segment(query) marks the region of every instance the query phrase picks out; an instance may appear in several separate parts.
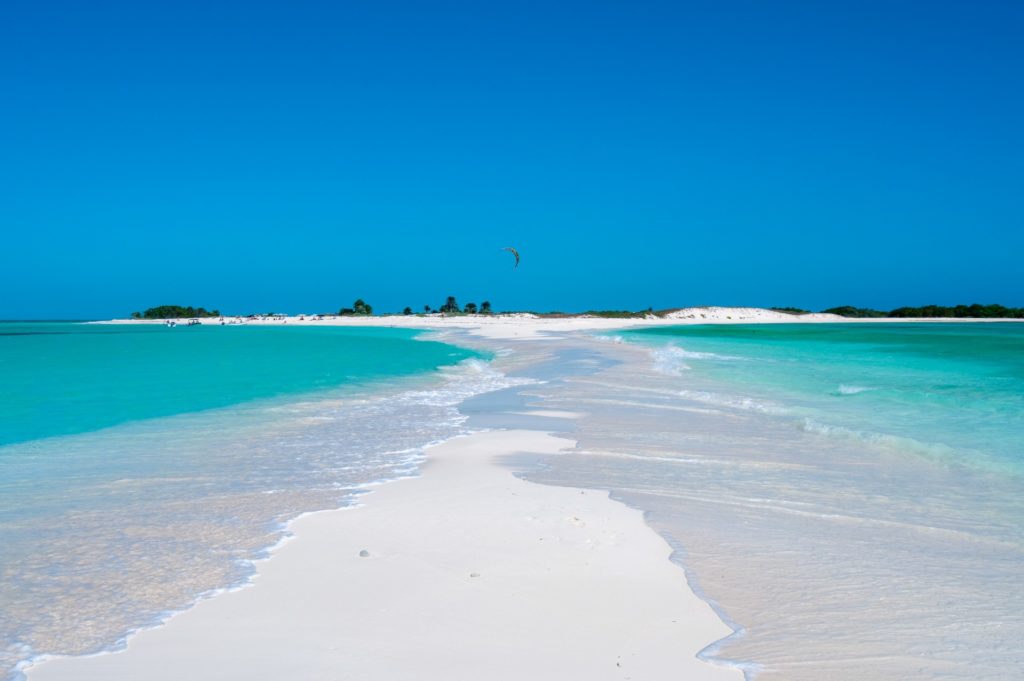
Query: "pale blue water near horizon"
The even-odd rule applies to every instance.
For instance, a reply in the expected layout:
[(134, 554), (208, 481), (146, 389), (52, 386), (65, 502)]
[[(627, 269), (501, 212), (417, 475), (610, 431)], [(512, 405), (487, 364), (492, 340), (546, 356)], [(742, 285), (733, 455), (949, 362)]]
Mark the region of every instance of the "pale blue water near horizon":
[(37, 655), (90, 653), (117, 645), (129, 631), (159, 622), (168, 612), (187, 607), (196, 597), (245, 582), (253, 570), (252, 561), (283, 536), (284, 522), (303, 512), (344, 506), (368, 485), (414, 473), (426, 445), (463, 433), (463, 418), (454, 406), (467, 397), (515, 383), (489, 368), (479, 352), (417, 337), (419, 332), (390, 329), (123, 326), (58, 323), (2, 323), (0, 331), (0, 541), (0, 677), (18, 678), (17, 665)]
[(888, 323), (712, 325), (651, 328), (601, 334), (581, 348), (603, 358), (593, 373), (522, 390), (546, 408), (583, 412), (576, 424), (577, 449), (555, 457), (525, 457), (516, 465), (532, 481), (610, 490), (613, 497), (642, 510), (648, 523), (669, 541), (692, 586), (737, 633), (702, 652), (706, 658), (738, 667), (757, 681), (874, 681), (999, 680), (1024, 676), (1024, 455), (1024, 325), (1012, 323)]

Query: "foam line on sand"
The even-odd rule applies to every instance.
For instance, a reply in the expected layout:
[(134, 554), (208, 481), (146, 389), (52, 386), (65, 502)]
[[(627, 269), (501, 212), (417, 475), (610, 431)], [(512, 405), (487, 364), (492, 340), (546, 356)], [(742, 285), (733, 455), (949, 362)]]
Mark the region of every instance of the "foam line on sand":
[(669, 560), (670, 546), (643, 523), (642, 513), (610, 499), (605, 492), (539, 485), (523, 481), (494, 461), (496, 456), (525, 452), (555, 453), (569, 442), (534, 430), (485, 431), (432, 447), (422, 476), (385, 484), (366, 496), (361, 507), (308, 514), (292, 522), (294, 537), (260, 565), (252, 587), (221, 594), (171, 618), (165, 625), (135, 634), (121, 652), (84, 657), (51, 659), (28, 669), (29, 681), (156, 681), (190, 679), (466, 679), (670, 679), (742, 681), (741, 670), (698, 660), (697, 652), (732, 632), (688, 587), (683, 571)]

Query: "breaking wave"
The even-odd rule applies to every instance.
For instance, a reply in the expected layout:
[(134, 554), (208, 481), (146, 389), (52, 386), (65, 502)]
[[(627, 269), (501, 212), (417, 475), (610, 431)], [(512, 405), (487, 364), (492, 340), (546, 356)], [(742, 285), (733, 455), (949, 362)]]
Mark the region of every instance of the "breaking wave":
[(833, 394), (838, 395), (852, 395), (879, 389), (877, 388), (869, 386), (864, 386), (840, 384), (837, 389)]

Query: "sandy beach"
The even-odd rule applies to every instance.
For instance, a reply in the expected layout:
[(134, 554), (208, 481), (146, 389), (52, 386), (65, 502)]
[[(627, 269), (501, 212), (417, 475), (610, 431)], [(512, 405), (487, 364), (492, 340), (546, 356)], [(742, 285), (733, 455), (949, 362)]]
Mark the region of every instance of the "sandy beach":
[(291, 523), (292, 538), (261, 564), (252, 585), (202, 602), (159, 627), (134, 635), (123, 652), (86, 657), (54, 659), (29, 669), (29, 680), (230, 679), (292, 678), (315, 679), (651, 679), (740, 680), (741, 671), (697, 659), (699, 651), (732, 632), (688, 589), (684, 572), (668, 560), (669, 546), (644, 524), (641, 513), (609, 499), (606, 492), (539, 485), (522, 481), (494, 462), (496, 456), (527, 452), (556, 452), (572, 443), (537, 431), (494, 431), (455, 439), (432, 449), (423, 476), (386, 484), (368, 495), (362, 507), (309, 514)]
[(4, 3), (2, 264), (0, 313), (0, 681), (1024, 681), (1024, 278), (1024, 163), (1024, 3), (717, 3), (113, 2)]
[[(128, 639), (122, 650), (87, 656), (46, 658), (25, 670), (29, 681), (306, 678), (313, 679), (568, 679), (766, 679), (953, 678), (996, 679), (1015, 658), (1007, 643), (1016, 634), (991, 612), (1016, 581), (1017, 547), (1013, 534), (996, 542), (968, 527), (1012, 528), (1015, 482), (984, 470), (966, 471), (917, 455), (928, 442), (863, 439), (855, 431), (820, 427), (768, 400), (721, 392), (729, 386), (690, 367), (709, 362), (741, 372), (784, 365), (789, 356), (752, 364), (744, 357), (626, 342), (616, 330), (689, 324), (778, 324), (795, 321), (789, 314), (751, 308), (693, 308), (664, 319), (538, 318), (527, 315), (462, 316), (304, 317), (245, 319), (244, 325), (394, 326), (435, 331), (430, 337), (492, 353), (496, 370), (525, 382), (468, 399), (458, 405), (471, 433), (430, 448), (420, 475), (377, 485), (354, 507), (306, 514), (289, 523), (289, 538), (261, 563), (247, 586), (215, 595)], [(931, 633), (953, 620), (981, 633), (970, 646), (947, 645)], [(850, 382), (813, 396), (815, 400), (863, 399), (875, 389)], [(817, 314), (798, 321), (885, 323), (934, 320), (855, 320)], [(979, 510), (967, 524), (959, 514), (968, 488)], [(985, 580), (959, 580), (981, 569)], [(902, 611), (919, 613), (912, 622), (903, 622)], [(906, 572), (908, 555), (918, 572)]]
[[(338, 316), (332, 315), (289, 315), (246, 317), (211, 317), (194, 320), (204, 325), (236, 324), (262, 326), (290, 325), (327, 326), (370, 326), (432, 330), (461, 330), (483, 338), (529, 340), (560, 333), (614, 331), (624, 329), (706, 324), (782, 324), (805, 323), (821, 324), (852, 323), (877, 324), (942, 322), (947, 323), (1021, 323), (1023, 319), (924, 318), (849, 318), (827, 313), (811, 313), (798, 315), (762, 308), (709, 306), (682, 308), (661, 316), (652, 314), (641, 317), (610, 318), (586, 315), (540, 316), (529, 313), (476, 314), (445, 315), (441, 314), (417, 315)], [(96, 323), (129, 324), (164, 324), (165, 320), (116, 319)]]

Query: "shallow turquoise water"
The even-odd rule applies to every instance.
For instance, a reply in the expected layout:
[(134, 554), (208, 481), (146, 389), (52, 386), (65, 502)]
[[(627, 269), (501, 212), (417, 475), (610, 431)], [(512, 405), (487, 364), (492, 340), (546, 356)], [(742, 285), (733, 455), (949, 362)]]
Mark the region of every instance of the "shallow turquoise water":
[(807, 429), (840, 437), (857, 438), (904, 447), (919, 455), (949, 458), (953, 462), (1024, 475), (1024, 325), (999, 323), (973, 324), (809, 324), (670, 327), (627, 332), (624, 337), (659, 346), (667, 371), (685, 372), (691, 383), (708, 380), (710, 385), (729, 386), (750, 401), (747, 406), (800, 418)]
[(131, 630), (153, 624), (205, 594), (246, 581), (262, 551), (282, 538), (286, 521), (301, 513), (346, 505), (369, 484), (414, 473), (427, 445), (465, 432), (456, 405), (467, 397), (509, 385), (477, 352), (418, 337), (415, 331), (373, 328), (112, 326), (59, 323), (0, 323), (0, 620), (0, 677), (19, 678), (18, 665), (39, 655), (95, 652), (115, 646)]
[(410, 342), (418, 333), (406, 330), (363, 328), (348, 328), (209, 326), (167, 328), (159, 325), (104, 325), (57, 323), (0, 323), (0, 445), (40, 438), (84, 432), (134, 420), (197, 411), (255, 399), (313, 391), (428, 371), (474, 356), (470, 351), (434, 342)]
[(994, 681), (1022, 676), (1024, 628), (1024, 381), (1024, 326), (1016, 324), (877, 324), (688, 326), (600, 335), (589, 349), (613, 361), (594, 373), (531, 389), (545, 407), (583, 412), (576, 425), (577, 450), (525, 463), (529, 480), (612, 491), (612, 496), (645, 511), (645, 519), (669, 541), (693, 586), (737, 633), (702, 653), (762, 681), (909, 681)]

